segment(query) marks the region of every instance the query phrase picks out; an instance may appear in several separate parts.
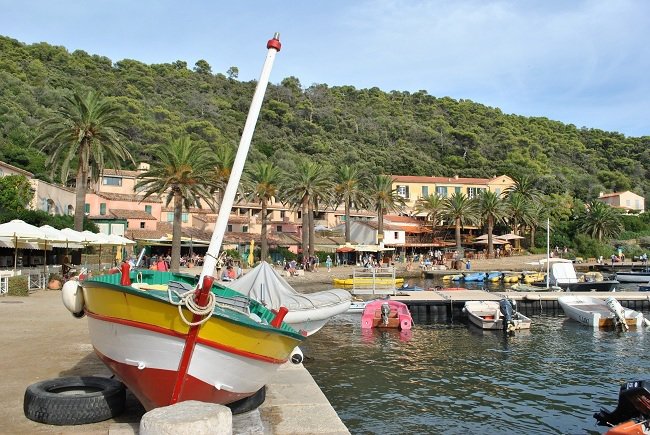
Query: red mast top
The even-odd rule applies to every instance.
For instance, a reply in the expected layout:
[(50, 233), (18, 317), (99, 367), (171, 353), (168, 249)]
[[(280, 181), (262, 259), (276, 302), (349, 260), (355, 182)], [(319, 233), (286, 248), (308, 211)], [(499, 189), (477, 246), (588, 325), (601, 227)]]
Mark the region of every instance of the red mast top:
[(281, 44), (279, 40), (279, 32), (274, 33), (274, 37), (267, 42), (267, 49), (271, 49), (272, 48), (276, 49), (277, 52), (279, 52), (281, 48)]

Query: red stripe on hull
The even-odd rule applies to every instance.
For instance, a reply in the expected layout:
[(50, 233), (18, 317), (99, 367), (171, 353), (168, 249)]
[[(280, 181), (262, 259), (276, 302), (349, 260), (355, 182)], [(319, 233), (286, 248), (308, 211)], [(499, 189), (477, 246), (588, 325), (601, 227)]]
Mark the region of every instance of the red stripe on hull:
[[(186, 334), (181, 334), (173, 330), (149, 324), (97, 314), (86, 310), (85, 312), (88, 316), (102, 321), (120, 324), (151, 331), (157, 333), (175, 337), (185, 340)], [(249, 352), (224, 345), (223, 344), (199, 337), (196, 342), (205, 346), (234, 354), (248, 358), (275, 364), (284, 364), (289, 359), (279, 359)]]
[[(139, 400), (147, 411), (159, 407), (167, 406), (172, 404), (172, 394), (177, 375), (176, 371), (149, 368), (139, 369), (135, 366), (118, 362), (102, 354), (95, 349), (96, 353), (100, 358), (128, 387)], [(248, 393), (236, 393), (218, 389), (214, 386), (201, 381), (188, 374), (185, 378), (185, 383), (181, 394), (178, 398), (178, 402), (190, 400), (221, 404), (227, 404), (250, 396), (256, 393), (255, 391)]]

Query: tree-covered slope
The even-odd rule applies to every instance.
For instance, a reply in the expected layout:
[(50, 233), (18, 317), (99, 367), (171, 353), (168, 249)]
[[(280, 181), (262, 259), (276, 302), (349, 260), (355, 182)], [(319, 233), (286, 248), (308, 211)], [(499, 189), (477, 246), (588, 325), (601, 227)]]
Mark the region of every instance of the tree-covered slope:
[[(269, 86), (254, 138), (250, 162), (265, 156), (287, 170), (293, 169), (300, 156), (334, 167), (342, 163), (360, 164), (366, 172), (414, 175), (485, 177), (504, 173), (513, 176), (524, 172), (534, 176), (545, 193), (569, 193), (585, 201), (596, 197), (600, 191), (631, 190), (650, 198), (650, 137), (630, 138), (618, 133), (577, 127), (546, 119), (503, 114), (500, 110), (469, 101), (434, 97), (423, 91), (413, 93), (317, 84), (304, 88), (296, 77), (289, 77)], [(147, 159), (150, 145), (164, 143), (184, 134), (212, 148), (220, 144), (237, 144), (255, 86), (255, 82), (239, 82), (234, 75), (214, 74), (206, 61), (199, 61), (190, 69), (185, 61), (150, 65), (128, 59), (112, 62), (109, 58), (41, 43), (28, 45), (0, 36), (0, 159), (46, 178), (50, 175), (44, 166), (45, 157), (29, 145), (37, 134), (40, 121), (48, 117), (72, 89), (93, 89), (116, 100), (126, 112), (124, 125), (135, 161)]]

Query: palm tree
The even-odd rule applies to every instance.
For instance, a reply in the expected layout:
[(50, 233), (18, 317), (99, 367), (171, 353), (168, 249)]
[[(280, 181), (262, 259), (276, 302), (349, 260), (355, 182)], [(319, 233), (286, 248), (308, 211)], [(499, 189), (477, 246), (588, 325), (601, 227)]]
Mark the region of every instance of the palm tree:
[[(507, 196), (507, 203), (509, 211), (509, 216), (512, 226), (512, 230), (515, 235), (519, 235), (520, 228), (528, 224), (530, 219), (532, 207), (530, 201), (520, 193), (514, 192)], [(516, 239), (515, 244), (518, 249), (520, 245), (520, 239)]]
[(383, 233), (384, 225), (383, 220), (384, 214), (392, 212), (400, 212), (405, 206), (404, 198), (397, 194), (397, 190), (392, 188), (393, 180), (391, 176), (385, 175), (373, 175), (370, 180), (369, 185), (369, 195), (370, 203), (377, 213), (378, 223), (378, 237), (379, 241), (383, 240)]
[(71, 167), (76, 166), (76, 193), (74, 223), (75, 230), (82, 231), (85, 209), (85, 198), (89, 176), (96, 182), (106, 165), (118, 170), (126, 159), (134, 163), (121, 130), (122, 124), (119, 107), (110, 100), (100, 96), (92, 90), (82, 96), (77, 90), (71, 96), (64, 96), (64, 105), (50, 118), (40, 123), (43, 130), (33, 143), (49, 155), (45, 165), (51, 168), (52, 174), (58, 171), (60, 179), (63, 183), (67, 182)]
[(420, 198), (416, 201), (415, 208), (416, 213), (426, 213), (426, 219), (431, 221), (432, 225), (432, 231), (437, 226), (441, 218), (444, 207), (444, 198), (436, 193)]
[(598, 200), (592, 200), (587, 206), (585, 211), (578, 216), (578, 227), (579, 231), (583, 232), (600, 241), (605, 237), (616, 237), (624, 228), (619, 211), (604, 203)]
[(341, 165), (336, 172), (336, 179), (334, 189), (337, 204), (343, 203), (345, 208), (345, 242), (351, 242), (350, 231), (350, 211), (353, 206), (357, 210), (367, 207), (368, 200), (368, 196), (362, 188), (363, 179), (360, 175), (358, 168), (345, 165)]
[(299, 163), (295, 172), (290, 175), (285, 195), (287, 202), (297, 208), (301, 208), (302, 212), (302, 242), (303, 260), (309, 255), (313, 255), (315, 250), (315, 236), (313, 220), (314, 207), (318, 207), (319, 201), (330, 197), (330, 193), (332, 190), (332, 185), (329, 180), (329, 174), (321, 165), (313, 161), (304, 160)]
[(524, 198), (529, 201), (539, 201), (541, 194), (539, 190), (536, 186), (533, 178), (526, 174), (524, 174), (517, 176), (513, 176), (514, 185), (511, 186), (505, 189), (504, 192), (506, 196), (510, 196), (513, 194), (520, 194)]
[(478, 214), (475, 200), (470, 198), (461, 192), (454, 192), (452, 195), (444, 200), (444, 205), (443, 216), (450, 221), (454, 221), (455, 227), (455, 233), (456, 249), (460, 256), (462, 252), (461, 233), (461, 227), (467, 224), (473, 223), (477, 220)]
[(480, 219), (487, 225), (488, 243), (488, 258), (492, 258), (494, 249), (493, 244), (493, 233), (495, 224), (496, 224), (504, 220), (508, 212), (507, 207), (503, 199), (495, 193), (490, 191), (483, 190), (477, 199), (477, 208)]
[(215, 195), (215, 205), (217, 209), (221, 205), (227, 184), (229, 180), (237, 150), (233, 147), (225, 144), (219, 144), (217, 147), (213, 157), (214, 167), (211, 176), (212, 191)]
[(171, 271), (178, 271), (180, 263), (182, 214), (183, 208), (188, 209), (192, 206), (201, 207), (201, 199), (211, 205), (212, 200), (209, 189), (213, 186), (210, 181), (210, 176), (214, 163), (207, 157), (211, 151), (206, 147), (192, 144), (188, 136), (184, 136), (167, 144), (156, 146), (152, 151), (153, 157), (150, 170), (138, 176), (141, 180), (136, 184), (136, 190), (142, 189), (145, 199), (152, 195), (166, 195), (165, 203), (167, 207), (173, 198), (174, 204), (174, 210), (171, 267)]
[(268, 242), (267, 238), (268, 214), (268, 206), (269, 202), (278, 197), (281, 181), (283, 178), (283, 172), (271, 162), (256, 162), (244, 176), (243, 183), (246, 191), (251, 192), (247, 195), (251, 201), (259, 202), (262, 206), (261, 213), (262, 220), (261, 225), (261, 258), (264, 262), (268, 256)]

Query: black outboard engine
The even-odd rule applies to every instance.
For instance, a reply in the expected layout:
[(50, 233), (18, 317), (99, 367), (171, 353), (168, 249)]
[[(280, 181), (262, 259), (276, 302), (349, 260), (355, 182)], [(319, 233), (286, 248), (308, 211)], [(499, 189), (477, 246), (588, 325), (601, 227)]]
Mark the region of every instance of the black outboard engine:
[(390, 305), (387, 303), (382, 303), (381, 308), (381, 318), (384, 326), (388, 326), (389, 320), (390, 310), (391, 312)]
[(512, 302), (506, 298), (499, 300), (499, 305), (500, 311), (502, 315), (503, 329), (507, 331), (514, 331), (515, 327), (514, 316), (515, 313)]
[(635, 381), (622, 384), (619, 394), (618, 404), (615, 410), (609, 411), (602, 409), (593, 415), (599, 425), (604, 426), (614, 426), (632, 419), (650, 419), (650, 381), (645, 380)]

